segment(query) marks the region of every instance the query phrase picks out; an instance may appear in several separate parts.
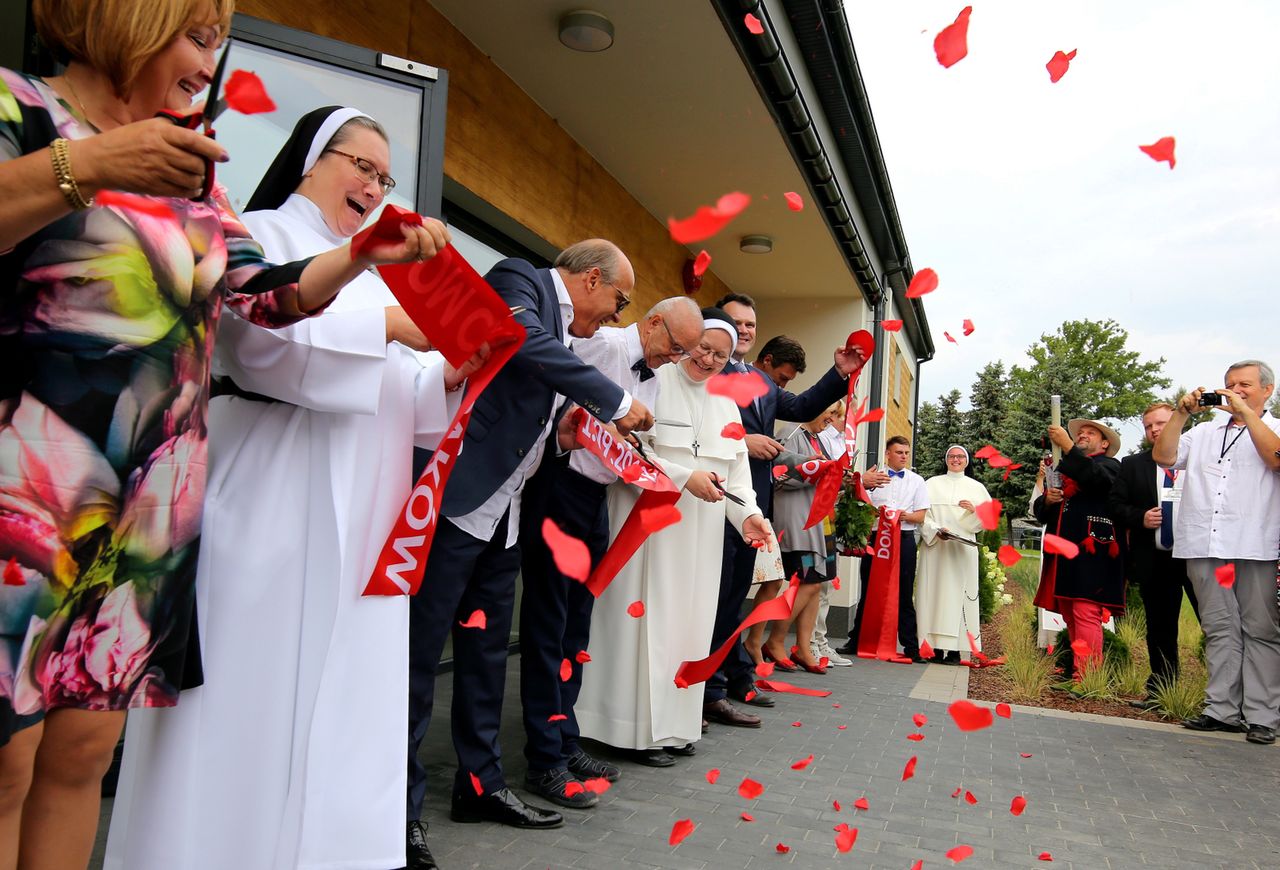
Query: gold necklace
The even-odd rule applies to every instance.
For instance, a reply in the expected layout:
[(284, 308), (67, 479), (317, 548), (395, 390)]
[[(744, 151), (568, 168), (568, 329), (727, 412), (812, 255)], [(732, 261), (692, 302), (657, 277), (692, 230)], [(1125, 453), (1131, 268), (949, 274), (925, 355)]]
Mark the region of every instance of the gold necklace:
[(83, 101), (71, 80), (68, 72), (63, 74), (62, 79), (66, 84), (72, 95), (79, 106), (85, 122), (95, 129), (99, 129), (88, 117), (87, 110)]

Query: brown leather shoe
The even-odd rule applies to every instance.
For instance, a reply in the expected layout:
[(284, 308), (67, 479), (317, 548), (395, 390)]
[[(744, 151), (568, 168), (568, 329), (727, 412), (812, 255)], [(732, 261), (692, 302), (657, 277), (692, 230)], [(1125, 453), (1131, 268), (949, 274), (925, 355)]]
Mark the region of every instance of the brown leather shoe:
[(703, 715), (707, 720), (730, 726), (756, 728), (761, 727), (761, 719), (757, 716), (745, 712), (735, 707), (726, 699), (721, 699), (704, 705)]

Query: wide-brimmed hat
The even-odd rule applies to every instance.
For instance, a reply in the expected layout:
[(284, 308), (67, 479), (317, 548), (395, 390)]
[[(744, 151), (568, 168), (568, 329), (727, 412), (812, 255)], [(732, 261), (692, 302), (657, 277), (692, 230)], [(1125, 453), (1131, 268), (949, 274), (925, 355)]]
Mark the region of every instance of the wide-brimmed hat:
[(1094, 427), (1102, 433), (1109, 444), (1105, 454), (1109, 457), (1114, 457), (1119, 451), (1121, 444), (1121, 440), (1117, 431), (1106, 424), (1097, 420), (1078, 418), (1069, 421), (1066, 428), (1073, 442), (1077, 439), (1080, 427), (1087, 425)]

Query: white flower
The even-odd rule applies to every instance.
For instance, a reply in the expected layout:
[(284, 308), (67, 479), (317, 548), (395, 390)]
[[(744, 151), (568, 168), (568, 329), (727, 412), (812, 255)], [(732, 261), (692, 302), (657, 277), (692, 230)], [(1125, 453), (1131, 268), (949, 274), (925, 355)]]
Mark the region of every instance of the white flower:
[(1011, 604), (1013, 600), (1012, 595), (1006, 593), (1001, 596), (1002, 603), (1006, 605)]
[(997, 585), (997, 590), (1003, 593), (1005, 590), (1005, 586), (1003, 582), (1002, 582), (998, 584)]

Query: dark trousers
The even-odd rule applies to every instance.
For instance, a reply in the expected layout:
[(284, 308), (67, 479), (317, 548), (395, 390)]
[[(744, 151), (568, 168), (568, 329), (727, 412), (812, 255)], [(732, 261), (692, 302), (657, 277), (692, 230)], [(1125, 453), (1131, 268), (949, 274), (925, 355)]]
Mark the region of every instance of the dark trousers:
[(1157, 680), (1171, 680), (1178, 675), (1178, 625), (1184, 588), (1194, 609), (1198, 605), (1187, 574), (1185, 561), (1173, 558), (1170, 551), (1155, 550), (1151, 553), (1149, 570), (1138, 585), (1147, 620), (1147, 646), (1152, 673), (1147, 684), (1148, 691), (1154, 689)]
[[(732, 634), (742, 620), (741, 610), (751, 586), (756, 555), (755, 548), (743, 541), (739, 530), (726, 522), (719, 596), (710, 651), (718, 649)], [(729, 686), (744, 693), (754, 686), (754, 664), (738, 639), (730, 649), (719, 670), (707, 681), (704, 692), (704, 703), (711, 703), (726, 698)]]
[[(417, 752), (431, 719), (437, 670), (447, 635), (452, 631), (454, 659), (451, 731), (459, 766), (453, 786), (456, 794), (471, 790), (469, 774), (476, 774), (488, 794), (505, 786), (498, 741), (516, 580), (520, 559), (518, 547), (506, 548), (508, 514), (499, 521), (491, 542), (476, 539), (442, 517), (437, 528), (419, 593), (410, 599), (410, 647), (407, 817), (409, 821), (420, 819), (427, 774)], [(487, 618), (486, 629), (458, 627), (474, 610), (483, 610)]]
[[(520, 642), (521, 701), (526, 737), (525, 751), (531, 773), (565, 768), (568, 758), (577, 751), (580, 734), (574, 707), (581, 688), (583, 665), (575, 660), (578, 653), (587, 649), (594, 598), (583, 583), (559, 573), (541, 532), (544, 518), (551, 518), (563, 532), (586, 542), (594, 567), (607, 549), (609, 534), (606, 487), (583, 476), (559, 462), (544, 462), (544, 466), (525, 489), (522, 510), (520, 541), (523, 593), (521, 601)], [(568, 681), (561, 681), (561, 665), (567, 659), (572, 669)], [(568, 717), (562, 721), (547, 721), (557, 713)]]
[[(903, 654), (907, 656), (918, 655), (917, 619), (913, 598), (917, 551), (914, 531), (902, 530), (900, 534), (899, 553), (898, 609), (897, 628), (898, 640), (903, 648)], [(860, 633), (873, 559), (865, 556), (860, 561), (860, 596), (856, 609), (854, 624), (850, 634), (850, 645), (856, 649)]]

